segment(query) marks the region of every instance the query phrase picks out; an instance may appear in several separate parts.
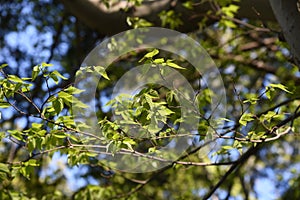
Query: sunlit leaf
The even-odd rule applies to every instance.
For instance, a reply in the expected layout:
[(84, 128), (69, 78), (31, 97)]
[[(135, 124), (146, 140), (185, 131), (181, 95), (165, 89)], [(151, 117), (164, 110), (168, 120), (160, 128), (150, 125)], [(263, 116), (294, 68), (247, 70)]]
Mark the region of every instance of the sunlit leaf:
[(244, 113), (241, 117), (239, 121), (239, 122), (242, 126), (246, 126), (248, 122), (253, 121), (253, 119), (254, 121), (253, 114), (249, 113)]
[(110, 79), (107, 74), (104, 67), (100, 66), (94, 66), (95, 71), (101, 75), (103, 77), (108, 80), (110, 80)]

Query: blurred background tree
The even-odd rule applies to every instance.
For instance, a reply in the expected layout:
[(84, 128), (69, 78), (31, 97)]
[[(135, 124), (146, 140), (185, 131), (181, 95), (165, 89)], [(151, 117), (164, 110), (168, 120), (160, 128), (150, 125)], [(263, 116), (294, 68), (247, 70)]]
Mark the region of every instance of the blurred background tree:
[[(186, 33), (201, 44), (217, 64), (225, 85), (227, 94), (227, 114), (226, 118), (230, 120), (222, 130), (228, 134), (223, 135), (223, 146), (216, 150), (216, 160), (210, 160), (209, 156), (194, 154), (182, 159), (183, 163), (170, 166), (156, 172), (140, 174), (132, 174), (110, 169), (91, 155), (83, 155), (79, 156), (79, 152), (61, 149), (32, 156), (29, 152), (34, 152), (26, 142), (18, 142), (18, 137), (10, 131), (22, 131), (34, 128), (33, 123), (43, 123), (35, 118), (23, 113), (39, 114), (32, 104), (19, 95), (14, 96), (14, 105), (25, 113), (19, 112), (11, 106), (1, 105), (0, 181), (0, 199), (60, 199), (64, 198), (77, 199), (234, 199), (297, 199), (300, 195), (297, 191), (299, 184), (299, 164), (300, 160), (298, 146), (299, 122), (299, 46), (299, 5), (296, 1), (254, 0), (183, 1), (165, 0), (158, 1), (134, 0), (117, 1), (112, 0), (94, 1), (90, 0), (62, 1), (50, 0), (46, 1), (20, 0), (18, 1), (1, 1), (0, 44), (0, 64), (9, 64), (3, 70), (2, 77), (8, 74), (24, 77), (32, 77), (32, 67), (44, 62), (55, 65), (48, 70), (56, 70), (68, 78), (56, 84), (45, 81), (48, 77), (38, 76), (30, 93), (30, 98), (39, 107), (43, 107), (49, 93), (56, 93), (72, 84), (76, 73), (87, 54), (98, 44), (108, 37), (128, 29), (151, 26), (165, 27)], [(99, 104), (97, 115), (100, 119), (111, 118), (111, 112), (102, 108), (102, 98), (110, 99), (113, 83), (142, 58), (146, 52), (142, 51), (120, 59), (109, 68), (107, 73), (115, 75), (112, 82), (104, 81), (98, 86), (100, 91), (97, 97)], [(192, 69), (184, 74), (192, 84), (199, 78)], [(202, 166), (198, 164), (212, 161), (229, 164)], [(48, 130), (52, 127), (37, 126), (35, 131)], [(29, 163), (24, 172), (17, 164)], [(189, 68), (189, 63), (181, 59), (180, 65)], [(165, 52), (160, 52), (162, 57), (173, 57)], [(81, 158), (72, 162), (72, 156)], [(247, 118), (246, 113), (251, 113)], [(291, 131), (285, 132), (290, 127)]]

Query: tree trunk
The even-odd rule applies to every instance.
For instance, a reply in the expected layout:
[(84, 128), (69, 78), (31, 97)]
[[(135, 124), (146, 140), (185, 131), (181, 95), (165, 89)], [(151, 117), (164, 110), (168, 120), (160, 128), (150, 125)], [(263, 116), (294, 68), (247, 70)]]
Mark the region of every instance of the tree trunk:
[(291, 52), (296, 63), (300, 68), (300, 16), (300, 12), (298, 7), (297, 9), (297, 0), (270, 0), (270, 3), (275, 14), (276, 18), (282, 29), (285, 38), (291, 49)]
[[(126, 1), (121, 1), (112, 5), (108, 8), (98, 0), (61, 0), (65, 7), (80, 20), (87, 25), (102, 34), (107, 35), (113, 35), (121, 32), (130, 29), (126, 22), (127, 17), (141, 17), (151, 22), (156, 26), (160, 26), (161, 24), (158, 15), (162, 10), (172, 9), (177, 13), (181, 13), (181, 18), (184, 24), (176, 30), (183, 32), (189, 32), (198, 29), (198, 23), (205, 14), (207, 10), (211, 8), (209, 2), (200, 3), (191, 10), (184, 8), (179, 0), (158, 0), (144, 1), (142, 5), (137, 7), (131, 5)], [(298, 9), (297, 11), (297, 0), (241, 0), (240, 7), (237, 17), (242, 18), (247, 18), (260, 20), (263, 22), (268, 20), (277, 20), (282, 28), (286, 40), (291, 48), (291, 52), (297, 65), (299, 66), (300, 56), (300, 37), (295, 37), (300, 35), (300, 14)]]
[[(178, 0), (164, 0), (144, 1), (142, 5), (137, 7), (130, 5), (125, 1), (122, 1), (113, 5), (108, 8), (98, 0), (61, 0), (67, 9), (80, 20), (90, 27), (105, 35), (113, 35), (129, 29), (129, 27), (126, 22), (127, 17), (141, 17), (151, 22), (156, 26), (160, 26), (161, 24), (158, 14), (163, 10), (173, 9), (176, 13), (180, 13), (183, 24), (176, 30), (183, 32), (193, 31), (198, 29), (198, 22), (202, 19), (204, 15), (211, 7), (209, 2), (202, 3), (195, 6), (193, 10), (186, 9)], [(240, 4), (240, 10), (237, 17), (242, 17), (263, 20), (273, 20), (275, 19), (269, 4), (267, 0), (242, 0)], [(125, 12), (125, 8), (129, 9)]]

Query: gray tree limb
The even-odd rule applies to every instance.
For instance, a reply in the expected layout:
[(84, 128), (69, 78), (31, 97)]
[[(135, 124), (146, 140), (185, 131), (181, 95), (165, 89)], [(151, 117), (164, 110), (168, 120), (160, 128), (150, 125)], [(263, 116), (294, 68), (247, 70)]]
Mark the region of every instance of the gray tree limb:
[[(100, 0), (61, 0), (67, 9), (80, 20), (88, 26), (94, 29), (104, 35), (113, 35), (121, 32), (130, 29), (126, 22), (127, 17), (141, 17), (151, 22), (156, 26), (160, 26), (161, 24), (158, 14), (163, 10), (173, 9), (176, 13), (180, 13), (183, 24), (176, 30), (183, 32), (189, 32), (198, 29), (198, 23), (204, 16), (207, 10), (211, 9), (210, 1), (198, 2), (192, 11), (182, 6), (180, 0), (145, 0), (141, 6), (135, 6), (130, 4), (126, 1), (120, 1), (111, 5), (108, 9)], [(295, 37), (300, 35), (300, 14), (297, 8), (297, 0), (241, 0), (240, 7), (237, 17), (242, 18), (247, 18), (260, 20), (263, 22), (269, 20), (277, 20), (282, 28), (286, 40), (290, 46), (293, 55), (298, 66), (300, 62), (300, 37)], [(275, 13), (276, 18), (275, 18), (273, 13)]]
[(297, 0), (270, 0), (270, 3), (275, 14), (276, 18), (282, 29), (285, 39), (289, 45), (291, 49), (291, 52), (297, 65), (300, 66), (300, 16), (300, 12), (297, 8)]
[[(128, 4), (127, 1), (120, 1), (117, 3), (113, 4), (108, 8), (98, 0), (60, 0), (70, 12), (87, 25), (92, 28), (105, 35), (113, 35), (129, 29), (130, 28), (126, 23), (126, 17), (141, 17), (151, 22), (156, 26), (160, 26), (161, 24), (158, 14), (163, 10), (173, 9), (176, 13), (180, 13), (183, 25), (178, 28), (178, 31), (185, 32), (193, 31), (198, 29), (198, 23), (203, 18), (205, 14), (211, 7), (210, 3), (206, 1), (203, 3), (198, 2), (192, 11), (182, 6), (180, 0), (163, 0), (147, 1), (145, 0), (141, 6), (136, 6)], [(240, 10), (237, 17), (243, 17), (263, 20), (275, 20), (270, 6), (267, 0), (242, 0), (240, 4)]]

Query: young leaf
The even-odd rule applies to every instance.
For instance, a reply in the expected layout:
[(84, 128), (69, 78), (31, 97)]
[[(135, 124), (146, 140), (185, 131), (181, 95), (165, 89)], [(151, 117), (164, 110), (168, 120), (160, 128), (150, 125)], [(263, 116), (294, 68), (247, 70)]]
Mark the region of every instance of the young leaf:
[(57, 76), (55, 77), (59, 77), (64, 80), (67, 80), (67, 78), (62, 75), (56, 70), (55, 69), (52, 73), (51, 71), (51, 74)]
[(53, 108), (54, 108), (56, 113), (58, 114), (62, 111), (64, 107), (63, 100), (61, 98), (57, 98), (52, 102)]
[(54, 64), (50, 64), (43, 62), (41, 65), (41, 67), (52, 67), (53, 65)]
[(95, 71), (103, 77), (108, 80), (110, 80), (110, 79), (107, 74), (104, 67), (100, 66), (94, 66)]
[(132, 145), (135, 145), (136, 143), (136, 142), (129, 138), (127, 138), (123, 141), (123, 145), (124, 143), (128, 148), (129, 149), (133, 151)]
[(32, 81), (34, 81), (38, 75), (40, 71), (40, 70), (39, 66), (34, 66), (33, 70), (32, 71)]
[(69, 94), (79, 94), (83, 92), (85, 90), (81, 90), (72, 86), (69, 87), (63, 90), (65, 91), (65, 92)]
[(8, 66), (8, 64), (2, 64), (0, 67), (0, 69), (4, 68)]
[(49, 133), (51, 134), (55, 137), (61, 139), (66, 138), (66, 134), (62, 131), (58, 130), (53, 130)]
[(176, 64), (169, 60), (167, 60), (166, 65), (168, 65), (170, 67), (177, 69), (186, 69)]
[(8, 79), (11, 81), (18, 83), (23, 83), (24, 81), (20, 78), (14, 75), (8, 75)]
[(74, 97), (72, 99), (72, 104), (75, 109), (75, 107), (78, 108), (86, 108), (90, 107), (78, 99)]
[(192, 10), (193, 8), (193, 2), (191, 1), (186, 1), (186, 2), (182, 4), (185, 8)]
[(241, 117), (239, 121), (240, 124), (244, 126), (248, 125), (247, 124), (247, 122), (252, 121), (254, 120), (253, 115), (254, 114), (248, 113), (244, 113)]
[(72, 103), (72, 98), (76, 98), (71, 96), (73, 95), (67, 93), (63, 91), (61, 91), (58, 93), (58, 97), (63, 99), (63, 100), (66, 104), (71, 103)]
[(8, 130), (8, 134), (9, 132), (11, 136), (12, 136), (18, 140), (23, 140), (22, 132), (21, 132), (17, 130)]
[(25, 165), (30, 166), (39, 166), (39, 162), (38, 164), (37, 160), (31, 159), (28, 161), (27, 162)]
[(154, 49), (154, 50), (148, 53), (143, 57), (146, 58), (151, 58), (158, 54), (159, 52), (159, 50), (158, 49)]
[(159, 51), (158, 49), (154, 49), (154, 50), (146, 54), (143, 58), (138, 61), (139, 63), (145, 60), (146, 59), (147, 60), (151, 59), (160, 52)]
[(155, 64), (162, 64), (164, 62), (164, 58), (159, 58), (157, 59), (156, 59), (152, 62)]
[(229, 150), (233, 149), (235, 147), (229, 146), (222, 146), (222, 149)]
[(289, 91), (286, 86), (285, 86), (281, 84), (271, 84), (267, 87), (276, 88), (277, 88), (284, 91), (288, 93), (293, 93)]
[(10, 172), (7, 164), (1, 163), (0, 164), (0, 172), (3, 172), (9, 174)]
[(0, 102), (0, 108), (7, 108), (11, 106), (9, 103), (5, 102)]
[(167, 116), (173, 114), (174, 112), (166, 107), (162, 107), (158, 110), (156, 111), (162, 116)]

